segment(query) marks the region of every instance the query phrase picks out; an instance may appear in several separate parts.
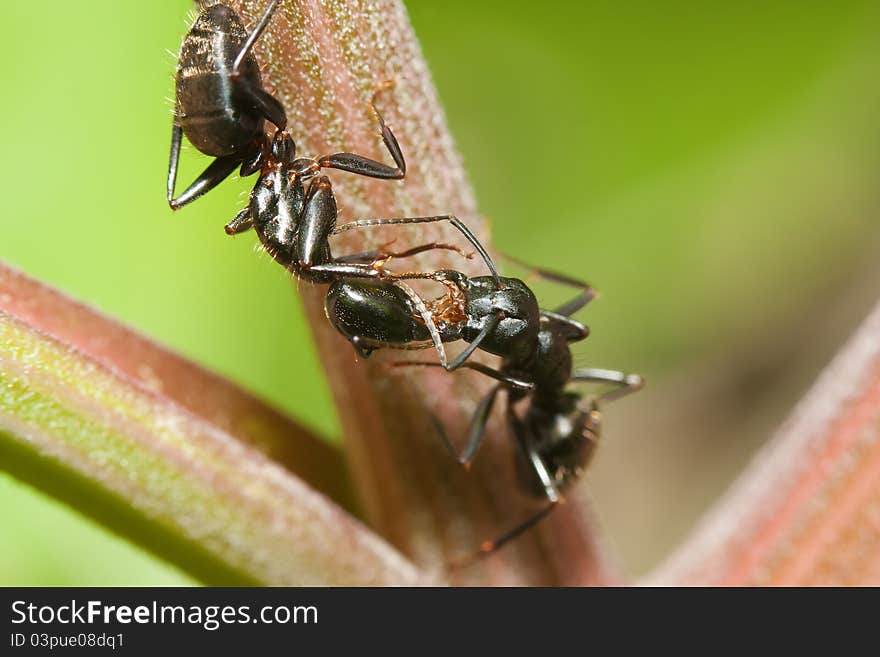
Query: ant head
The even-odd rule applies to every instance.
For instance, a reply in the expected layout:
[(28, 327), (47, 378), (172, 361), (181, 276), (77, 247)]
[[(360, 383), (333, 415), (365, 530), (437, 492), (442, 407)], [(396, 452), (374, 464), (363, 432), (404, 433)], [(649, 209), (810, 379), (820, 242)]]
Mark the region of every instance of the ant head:
[(498, 287), (493, 276), (480, 276), (467, 279), (461, 283), (466, 298), (465, 311), (468, 318), (464, 333), (465, 340), (472, 340), (484, 330), (490, 322), (497, 322), (481, 343), (481, 349), (516, 361), (534, 351), (537, 341), (540, 324), (540, 314), (537, 300), (531, 290), (519, 279), (501, 278), (502, 288)]
[(270, 151), (270, 158), (274, 163), (284, 165), (292, 163), (296, 155), (296, 145), (289, 132), (285, 130), (277, 130), (272, 140)]

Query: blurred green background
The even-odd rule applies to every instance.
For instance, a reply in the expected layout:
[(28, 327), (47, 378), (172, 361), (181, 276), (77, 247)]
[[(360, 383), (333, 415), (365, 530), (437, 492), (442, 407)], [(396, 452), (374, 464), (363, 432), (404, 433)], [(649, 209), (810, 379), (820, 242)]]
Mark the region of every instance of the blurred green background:
[[(609, 410), (606, 443), (582, 490), (592, 496), (604, 527), (630, 573), (643, 573), (669, 551), (768, 436), (880, 294), (880, 82), (880, 4), (876, 2), (638, 2), (411, 1), (407, 4), (498, 248), (589, 280), (604, 294), (583, 316), (594, 331), (578, 360), (645, 373), (650, 387)], [(229, 182), (178, 216), (164, 202), (174, 61), (190, 1), (147, 3), (112, 0), (5, 2), (4, 101), (0, 110), (3, 200), (0, 258), (92, 304), (242, 384), (332, 438), (338, 424), (295, 297), (283, 272), (252, 249), (253, 238), (226, 240), (220, 230), (251, 182)], [(188, 577), (5, 475), (0, 475), (0, 585), (189, 584)]]

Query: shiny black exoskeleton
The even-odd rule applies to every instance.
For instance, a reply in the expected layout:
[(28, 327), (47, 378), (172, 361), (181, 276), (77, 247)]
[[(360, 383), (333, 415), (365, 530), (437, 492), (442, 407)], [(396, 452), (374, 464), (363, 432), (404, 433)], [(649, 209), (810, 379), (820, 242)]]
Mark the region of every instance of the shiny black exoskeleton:
[[(286, 113), (281, 103), (263, 88), (259, 65), (251, 50), (267, 26), (280, 0), (272, 0), (252, 32), (248, 34), (238, 14), (225, 3), (212, 4), (200, 13), (182, 42), (176, 76), (176, 96), (167, 185), (167, 200), (172, 209), (177, 209), (193, 201), (212, 189), (240, 166), (243, 177), (259, 170), (251, 161), (263, 151), (265, 139), (265, 119), (271, 122), (279, 129), (285, 129), (287, 121)], [(201, 152), (215, 158), (199, 177), (177, 198), (174, 194), (181, 144), (183, 134)]]
[[(325, 298), (325, 312), (339, 330), (346, 331), (346, 335), (363, 355), (368, 355), (371, 348), (368, 344), (381, 344), (408, 345), (414, 343), (424, 343), (431, 340), (431, 335), (425, 323), (413, 319), (422, 316), (411, 298), (399, 288), (384, 281), (372, 281), (353, 279), (340, 279), (332, 284)], [(359, 343), (363, 338), (364, 344)]]
[[(603, 369), (574, 369), (570, 345), (588, 337), (588, 327), (570, 317), (596, 296), (588, 284), (538, 269), (536, 274), (580, 289), (575, 298), (554, 311), (540, 310), (536, 297), (524, 282), (516, 278), (468, 277), (458, 272), (445, 270), (421, 275), (446, 285), (448, 294), (428, 304), (432, 327), (396, 295), (381, 291), (382, 283), (348, 280), (335, 282), (325, 300), (325, 311), (332, 324), (364, 355), (381, 347), (408, 348), (431, 346), (427, 343), (413, 344), (435, 330), (439, 335), (441, 344), (462, 339), (470, 344), (453, 362), (447, 362), (444, 348), (437, 347), (441, 362), (400, 363), (406, 365), (444, 366), (449, 371), (463, 366), (480, 372), (499, 381), (479, 403), (472, 420), (466, 445), (458, 457), (461, 464), (470, 464), (481, 443), (487, 422), (500, 389), (508, 391), (507, 420), (518, 445), (517, 458), (518, 471), (526, 489), (550, 501), (544, 509), (497, 540), (484, 544), (482, 552), (491, 553), (535, 524), (555, 507), (563, 489), (578, 477), (591, 458), (601, 430), (599, 403), (638, 390), (642, 385), (641, 377)], [(586, 382), (614, 384), (615, 389), (590, 399), (567, 388), (570, 384)], [(502, 357), (501, 367), (496, 369), (466, 360), (477, 348)], [(513, 403), (526, 397), (527, 403), (522, 417), (514, 411)], [(446, 444), (455, 452), (445, 435)]]
[(318, 173), (325, 168), (333, 168), (378, 178), (401, 177), (405, 171), (405, 161), (396, 139), (373, 104), (372, 109), (382, 129), (383, 141), (398, 166), (392, 167), (356, 154), (339, 153), (315, 159), (297, 157), (295, 142), (287, 131), (278, 131), (261, 154), (254, 161), (261, 173), (250, 195), (248, 204), (225, 228), (228, 234), (233, 235), (254, 229), (264, 247), (274, 260), (296, 276), (312, 282), (325, 283), (344, 278), (395, 280), (391, 285), (399, 290), (406, 289), (401, 278), (376, 263), (391, 257), (404, 257), (433, 248), (454, 248), (444, 244), (434, 243), (413, 248), (403, 253), (371, 251), (340, 257), (333, 257), (330, 247), (330, 236), (350, 230), (393, 225), (447, 221), (459, 230), (481, 254), (490, 270), (494, 272), (494, 266), (486, 251), (464, 224), (452, 216), (419, 217), (357, 220), (337, 226), (337, 205), (329, 178)]
[[(358, 352), (365, 357), (377, 348), (416, 349), (432, 346), (427, 341), (435, 330), (443, 343), (465, 340), (471, 345), (451, 363), (447, 362), (445, 350), (442, 346), (437, 349), (443, 366), (450, 371), (459, 368), (477, 347), (494, 354), (515, 357), (521, 352), (533, 352), (539, 316), (538, 303), (531, 290), (521, 280), (490, 275), (470, 278), (454, 270), (443, 270), (430, 273), (414, 273), (405, 275), (407, 279), (425, 278), (444, 283), (449, 293), (430, 304), (432, 320), (426, 327), (398, 297), (378, 284), (368, 286), (361, 280), (339, 280), (333, 283), (325, 300), (325, 313), (330, 321), (353, 345)], [(504, 315), (496, 319), (496, 312)], [(424, 344), (409, 344), (420, 341)]]

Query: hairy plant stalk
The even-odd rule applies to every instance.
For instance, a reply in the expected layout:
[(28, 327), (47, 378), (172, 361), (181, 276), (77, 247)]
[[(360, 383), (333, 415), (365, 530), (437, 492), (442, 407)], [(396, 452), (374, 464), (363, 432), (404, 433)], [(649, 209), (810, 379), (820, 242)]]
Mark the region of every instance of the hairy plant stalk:
[(776, 437), (757, 454), (751, 465), (669, 560), (646, 581), (655, 584), (740, 585), (880, 585), (880, 308), (879, 304), (798, 406)]
[(339, 451), (278, 411), (222, 378), (167, 350), (93, 309), (0, 263), (0, 311), (25, 324), (31, 329), (71, 346), (91, 361), (111, 371), (116, 376), (148, 393), (158, 395), (191, 414), (253, 447), (347, 509), (352, 510), (355, 506), (346, 467)]
[(55, 496), (211, 584), (398, 584), (420, 582), (418, 572), (398, 553), (344, 511), (290, 472), (295, 468), (330, 493), (346, 499), (343, 471), (337, 459), (309, 434), (241, 391), (18, 273), (0, 266), (0, 468)]
[[(473, 409), (488, 386), (479, 376), (417, 368), (391, 368), (390, 362), (413, 356), (401, 352), (377, 353), (367, 362), (358, 362), (351, 347), (329, 327), (321, 309), (325, 286), (299, 285), (342, 418), (348, 462), (369, 523), (419, 565), (458, 584), (598, 584), (610, 581), (609, 569), (601, 555), (587, 510), (576, 500), (560, 507), (547, 521), (496, 555), (460, 570), (448, 566), (472, 555), (483, 541), (494, 538), (533, 513), (537, 507), (521, 496), (512, 468), (514, 445), (499, 414), (491, 419), (486, 443), (470, 473), (465, 471), (448, 455), (431, 423), (429, 412), (441, 418), (451, 437), (461, 443)], [(256, 50), (266, 83), (282, 101), (290, 119), (289, 128), (303, 154), (310, 156), (346, 150), (386, 159), (368, 103), (371, 93), (389, 79), (395, 86), (379, 95), (379, 107), (399, 139), (410, 168), (404, 182), (376, 181), (331, 171), (343, 223), (353, 219), (456, 214), (484, 240), (488, 234), (477, 212), (474, 197), (448, 129), (431, 78), (402, 4), (397, 0), (290, 0), (283, 2)], [(418, 225), (385, 232), (349, 231), (333, 245), (338, 254), (378, 247), (394, 239), (401, 248), (439, 240), (465, 245), (455, 231), (444, 225)], [(450, 267), (472, 274), (485, 273), (479, 262), (436, 251), (409, 262), (395, 261), (391, 268), (427, 270)], [(265, 7), (265, 0), (249, 0), (232, 3), (251, 24)], [(442, 291), (428, 288), (421, 292), (438, 296)]]

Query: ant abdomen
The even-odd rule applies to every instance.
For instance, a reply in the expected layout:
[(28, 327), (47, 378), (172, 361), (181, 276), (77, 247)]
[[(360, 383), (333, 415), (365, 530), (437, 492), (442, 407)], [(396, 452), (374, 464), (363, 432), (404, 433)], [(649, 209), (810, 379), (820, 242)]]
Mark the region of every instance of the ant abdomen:
[[(264, 128), (267, 119), (282, 131), (287, 123), (286, 113), (280, 102), (263, 88), (259, 65), (253, 53), (253, 47), (265, 29), (280, 0), (271, 0), (253, 31), (249, 34), (237, 12), (225, 3), (217, 3), (203, 9), (184, 38), (181, 46), (175, 82), (175, 112), (173, 121), (166, 194), (170, 207), (176, 210), (192, 202), (218, 185), (238, 167), (244, 176), (255, 173), (265, 141)], [(181, 195), (174, 197), (183, 135), (201, 152), (215, 158)]]
[[(216, 157), (230, 155), (252, 149), (253, 142), (262, 136), (264, 117), (248, 99), (237, 93), (229, 81), (232, 65), (247, 40), (248, 34), (238, 14), (228, 6), (221, 3), (207, 8), (197, 17), (181, 47), (177, 73), (177, 120), (188, 140), (202, 153)], [(262, 84), (258, 63), (251, 52), (242, 61), (237, 77), (250, 87), (261, 88)]]
[(428, 329), (416, 319), (418, 312), (410, 298), (398, 287), (379, 281), (343, 279), (332, 284), (325, 298), (325, 313), (329, 321), (349, 340), (358, 339), (362, 346), (380, 346), (403, 345), (413, 342), (427, 341), (431, 339)]

